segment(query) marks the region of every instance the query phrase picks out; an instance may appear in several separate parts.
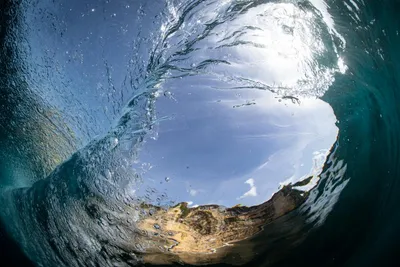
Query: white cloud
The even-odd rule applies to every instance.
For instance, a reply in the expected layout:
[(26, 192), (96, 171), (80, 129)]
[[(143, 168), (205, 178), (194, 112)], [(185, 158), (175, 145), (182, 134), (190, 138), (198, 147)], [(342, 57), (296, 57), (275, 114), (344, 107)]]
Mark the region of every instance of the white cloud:
[(250, 178), (251, 179), (248, 179), (245, 183), (250, 185), (250, 190), (248, 191), (240, 197), (237, 199), (243, 199), (243, 198), (252, 196), (253, 197), (257, 196), (256, 186), (254, 184), (254, 179)]
[(196, 204), (195, 205), (193, 201), (188, 201), (186, 202), (187, 204), (190, 208), (195, 208), (200, 206)]
[(198, 192), (197, 190), (192, 189), (191, 188), (189, 192), (191, 196), (196, 196)]

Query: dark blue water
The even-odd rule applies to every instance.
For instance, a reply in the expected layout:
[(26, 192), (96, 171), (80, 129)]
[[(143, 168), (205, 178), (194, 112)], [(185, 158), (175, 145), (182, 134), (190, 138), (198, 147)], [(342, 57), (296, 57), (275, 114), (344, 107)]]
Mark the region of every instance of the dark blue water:
[[(260, 143), (238, 143), (236, 151), (230, 140), (224, 147), (225, 131), (258, 138), (261, 134), (275, 133), (277, 137), (288, 133), (272, 127), (240, 132), (223, 124), (229, 117), (218, 120), (196, 105), (205, 102), (238, 99), (249, 109), (260, 104), (264, 96), (250, 93), (253, 88), (277, 98), (294, 97), (308, 104), (307, 99), (316, 99), (330, 106), (337, 120), (330, 124), (330, 111), (313, 110), (325, 116), (315, 124), (307, 124), (312, 115), (305, 113), (297, 119), (300, 125), (333, 129), (334, 135), (318, 130), (318, 137), (327, 141), (328, 154), (318, 175), (317, 184), (304, 204), (294, 211), (265, 226), (262, 232), (241, 244), (255, 247), (250, 266), (397, 266), (396, 258), (400, 245), (399, 179), (400, 175), (399, 142), (400, 123), (399, 88), (400, 6), (399, 1), (326, 1), (328, 16), (324, 16), (320, 1), (236, 1), (227, 7), (214, 1), (173, 1), (150, 3), (135, 1), (72, 1), (64, 4), (32, 1), (10, 2), (6, 1), (1, 4), (0, 144), (0, 174), (2, 193), (1, 215), (2, 231), (0, 236), (3, 266), (125, 266), (141, 264), (140, 251), (132, 244), (147, 244), (120, 208), (139, 200), (128, 189), (136, 188), (139, 196), (143, 180), (161, 175), (162, 180), (171, 177), (169, 197), (158, 202), (164, 205), (185, 190), (195, 198), (196, 173), (208, 167), (198, 181), (211, 177), (208, 183), (218, 179), (215, 173), (242, 175), (253, 163), (271, 155), (257, 148)], [(290, 62), (303, 55), (308, 62), (296, 68), (283, 68), (284, 72), (299, 74), (300, 83), (268, 83), (269, 74), (279, 78), (285, 61), (278, 57), (272, 68), (258, 75), (255, 68), (245, 64), (248, 58), (237, 52), (222, 56), (228, 50), (201, 50), (211, 45), (217, 33), (229, 32), (233, 24), (253, 23), (241, 18), (272, 3), (288, 4), (316, 15), (311, 32), (320, 34), (324, 49), (311, 59), (299, 48)], [(163, 133), (189, 122), (200, 145), (191, 140), (190, 153), (176, 145), (185, 140), (185, 130), (175, 139), (163, 139)], [(192, 84), (245, 89), (233, 97), (219, 91), (209, 97), (201, 92), (209, 90), (203, 86), (190, 91), (196, 101), (182, 97), (181, 92)], [(158, 163), (154, 172), (138, 172), (137, 151), (153, 151), (151, 160)], [(181, 166), (193, 180), (193, 187), (185, 188), (173, 183)], [(209, 134), (215, 137), (206, 140), (218, 140), (211, 144), (213, 160), (207, 160), (211, 156), (196, 156), (211, 150), (200, 139)], [(289, 138), (267, 143), (270, 150), (280, 150), (280, 144), (292, 144)], [(242, 251), (238, 250), (221, 261), (222, 265), (240, 260)], [(100, 209), (93, 216), (85, 209), (87, 203), (94, 203), (94, 198)], [(278, 49), (281, 54), (288, 48), (266, 42), (261, 49)], [(167, 158), (175, 158), (164, 165), (156, 160), (159, 153), (167, 153)], [(169, 102), (158, 100), (157, 88), (173, 88), (163, 92)], [(281, 111), (292, 106), (290, 100), (276, 117), (284, 124), (287, 120)], [(179, 115), (193, 111), (192, 121), (180, 120)], [(258, 45), (257, 41), (244, 44), (243, 51), (252, 51), (250, 47)], [(287, 165), (277, 165), (272, 174), (286, 171)], [(305, 21), (305, 13), (284, 10)], [(220, 159), (237, 154), (239, 150), (243, 153), (227, 162)], [(164, 121), (168, 124), (172, 117), (178, 122), (162, 129)], [(205, 130), (207, 125), (220, 126), (217, 131)], [(234, 33), (246, 37), (248, 28)], [(151, 195), (145, 200), (154, 204), (156, 197)], [(306, 42), (311, 48), (319, 39)], [(151, 140), (158, 133), (159, 137), (154, 145)], [(254, 127), (250, 120), (245, 119), (249, 128)], [(250, 54), (249, 63), (257, 62)], [(181, 110), (173, 105), (176, 98)], [(278, 26), (271, 23), (264, 30)], [(330, 17), (334, 23), (333, 29), (328, 22)], [(308, 39), (304, 30), (301, 40)], [(275, 114), (269, 109), (268, 118)], [(293, 26), (292, 33), (300, 30)], [(345, 63), (342, 69), (339, 58)], [(235, 121), (241, 122), (238, 114)], [(252, 153), (246, 152), (249, 145)]]

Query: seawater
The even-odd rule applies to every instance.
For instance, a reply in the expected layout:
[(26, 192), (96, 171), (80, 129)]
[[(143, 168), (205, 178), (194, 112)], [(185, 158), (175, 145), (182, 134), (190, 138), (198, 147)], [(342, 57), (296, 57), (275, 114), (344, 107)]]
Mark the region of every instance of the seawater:
[[(183, 56), (195, 56), (190, 46), (179, 52), (173, 49), (180, 46), (179, 41), (168, 37), (179, 33), (179, 28), (192, 22), (196, 8), (205, 9), (216, 1), (160, 2), (152, 4), (126, 1), (122, 4), (106, 1), (111, 6), (76, 4), (66, 8), (61, 5), (34, 1), (6, 2), (1, 6), (1, 126), (0, 131), (2, 147), (0, 157), (2, 192), (2, 222), (4, 230), (1, 249), (10, 251), (7, 261), (28, 266), (28, 261), (20, 262), (22, 255), (27, 255), (33, 265), (44, 266), (69, 265), (82, 266), (94, 247), (83, 251), (79, 249), (80, 235), (87, 234), (91, 239), (91, 220), (82, 225), (79, 221), (83, 216), (80, 202), (93, 195), (119, 201), (126, 196), (122, 190), (135, 181), (128, 167), (140, 142), (147, 136), (155, 133), (152, 109), (158, 86), (183, 74), (194, 75), (197, 66), (188, 65)], [(399, 199), (399, 112), (399, 41), (400, 23), (397, 17), (400, 7), (398, 1), (282, 1), (309, 10), (316, 6), (325, 30), (333, 20), (334, 27), (328, 32), (333, 36), (332, 51), (339, 55), (345, 66), (345, 71), (339, 68), (331, 74), (334, 79), (324, 84), (324, 90), (311, 93), (330, 105), (337, 119), (338, 135), (322, 170), (318, 184), (310, 193), (310, 197), (302, 207), (270, 224), (254, 241), (258, 245), (257, 254), (249, 266), (393, 266), (399, 244), (400, 213), (396, 210)], [(75, 17), (87, 17), (96, 12), (103, 12), (93, 23), (114, 19), (116, 24), (121, 13), (119, 8), (136, 11), (123, 19), (140, 21), (134, 26), (118, 27), (118, 38), (98, 43), (91, 41), (91, 36), (74, 27), (75, 43), (62, 42), (63, 47), (50, 46), (58, 42), (49, 38), (44, 48), (39, 40), (46, 37), (63, 38), (70, 18), (66, 14), (77, 9)], [(240, 1), (230, 9), (218, 8), (215, 23), (229, 23), (233, 18), (270, 1)], [(95, 67), (84, 63), (98, 57), (102, 58), (101, 75), (105, 82), (100, 83), (90, 75), (90, 69)], [(96, 182), (99, 173), (107, 179), (107, 171), (118, 166), (118, 179), (111, 185)], [(121, 62), (118, 52), (125, 40), (133, 48), (128, 60)], [(121, 255), (122, 241), (110, 239), (111, 245), (105, 249), (109, 254)], [(113, 74), (111, 65), (125, 65), (129, 79)], [(336, 57), (322, 57), (320, 65), (329, 69)], [(261, 85), (241, 80), (222, 80), (231, 83), (256, 87)], [(123, 256), (115, 261), (96, 260), (104, 265), (123, 264)], [(288, 93), (294, 96), (304, 96), (306, 86)], [(77, 245), (60, 254), (62, 242)], [(82, 64), (87, 73), (76, 73), (74, 64)], [(107, 203), (104, 208), (118, 210), (118, 204)], [(66, 53), (71, 62), (63, 64), (61, 55)], [(77, 76), (63, 77), (63, 68)], [(124, 31), (132, 30), (135, 34), (125, 38)], [(109, 108), (96, 111), (96, 105), (103, 105)], [(208, 31), (193, 43), (206, 39)], [(82, 103), (76, 95), (81, 91), (84, 96)], [(114, 79), (123, 81), (120, 89)], [(80, 228), (69, 227), (69, 220)], [(41, 23), (28, 25), (29, 20)], [(221, 64), (220, 60), (206, 64)], [(107, 55), (113, 49), (115, 56)], [(159, 123), (165, 118), (156, 118)], [(49, 221), (59, 225), (48, 225)], [(330, 15), (324, 17), (322, 11)], [(98, 47), (91, 52), (90, 47)]]

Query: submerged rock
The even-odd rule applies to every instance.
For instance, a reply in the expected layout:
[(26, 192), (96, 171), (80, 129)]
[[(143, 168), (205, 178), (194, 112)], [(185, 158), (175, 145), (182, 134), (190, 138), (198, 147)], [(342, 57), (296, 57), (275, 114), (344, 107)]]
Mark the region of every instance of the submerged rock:
[[(190, 208), (185, 201), (169, 209), (156, 208), (156, 212), (138, 222), (137, 227), (147, 232), (152, 238), (146, 242), (147, 249), (143, 257), (144, 262), (154, 264), (166, 264), (176, 262), (191, 264), (205, 264), (225, 262), (224, 258), (232, 252), (232, 248), (238, 245), (238, 242), (252, 237), (258, 234), (265, 225), (297, 208), (305, 201), (308, 194), (297, 190), (290, 186), (285, 186), (270, 199), (260, 205), (249, 207), (237, 205), (231, 208), (227, 208), (216, 205), (207, 205)], [(247, 246), (235, 264), (242, 264), (254, 258), (251, 247)], [(145, 209), (155, 208), (148, 205)]]

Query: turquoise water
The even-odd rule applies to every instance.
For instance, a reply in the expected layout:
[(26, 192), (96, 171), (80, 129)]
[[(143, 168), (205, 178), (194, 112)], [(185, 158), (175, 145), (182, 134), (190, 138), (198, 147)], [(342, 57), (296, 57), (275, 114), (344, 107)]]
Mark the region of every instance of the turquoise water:
[[(3, 242), (14, 242), (33, 263), (40, 266), (112, 266), (129, 262), (134, 265), (141, 260), (125, 252), (131, 248), (118, 233), (133, 235), (118, 215), (110, 219), (107, 215), (117, 213), (122, 204), (133, 199), (128, 188), (140, 186), (130, 168), (143, 140), (154, 135), (159, 124), (170, 120), (152, 109), (168, 104), (156, 102), (155, 89), (160, 87), (185, 88), (179, 82), (206, 83), (214, 76), (206, 76), (195, 82), (189, 79), (202, 75), (197, 59), (204, 59), (204, 55), (190, 49), (209, 45), (213, 27), (203, 32), (196, 26), (190, 29), (197, 33), (190, 46), (179, 52), (180, 40), (185, 33), (179, 29), (202, 15), (201, 11), (211, 7), (221, 13), (213, 23), (230, 26), (237, 22), (236, 18), (268, 3), (251, 1), (217, 9), (208, 1), (191, 1), (185, 4), (172, 1), (145, 6), (126, 2), (104, 7), (101, 19), (119, 18), (122, 13), (118, 8), (134, 9), (139, 24), (125, 28), (135, 32), (128, 37), (120, 32), (113, 38), (98, 45), (72, 24), (73, 18), (62, 13), (69, 8), (47, 3), (24, 2), (17, 6), (3, 6), (2, 29), (1, 126), (1, 178), (3, 193), (2, 223), (11, 239)], [(328, 17), (322, 15), (321, 8), (316, 12), (308, 1), (283, 1), (319, 15), (316, 21), (325, 49), (321, 57), (311, 62), (310, 67), (318, 66), (320, 71), (314, 71), (312, 77), (301, 85), (269, 86), (265, 78), (239, 68), (220, 73), (231, 73), (242, 79), (222, 79), (217, 81), (240, 87), (266, 88), (277, 96), (294, 96), (305, 102), (309, 96), (322, 100), (332, 108), (338, 129), (327, 157), (315, 188), (311, 190), (309, 199), (298, 209), (266, 226), (263, 231), (249, 242), (256, 245), (255, 256), (250, 266), (396, 266), (394, 261), (399, 245), (400, 214), (397, 210), (400, 170), (398, 137), (399, 131), (399, 108), (398, 55), (400, 23), (397, 18), (400, 7), (395, 1), (327, 1)], [(87, 215), (83, 207), (93, 196), (105, 199), (94, 218)], [(109, 224), (99, 229), (96, 222), (102, 218), (116, 222), (122, 229), (115, 230)], [(120, 45), (128, 38), (136, 50), (127, 56)], [(102, 5), (91, 7), (88, 1), (85, 14), (77, 12), (77, 17), (83, 17), (102, 9)], [(171, 13), (162, 10), (178, 10), (177, 23), (163, 23), (162, 18), (170, 18)], [(126, 84), (116, 68), (118, 64), (128, 69), (130, 80)], [(76, 44), (79, 48), (67, 64), (62, 62), (66, 47), (72, 54)], [(216, 54), (214, 62), (206, 61), (202, 68), (225, 63)], [(105, 256), (97, 253), (96, 240), (108, 240), (102, 245)], [(29, 19), (54, 26), (39, 28), (43, 25), (24, 25)], [(97, 69), (90, 64), (99, 56), (102, 52), (101, 66)], [(109, 170), (115, 178), (110, 185), (107, 181)], [(121, 25), (132, 19), (132, 15), (121, 18)], [(323, 24), (330, 16), (335, 27)], [(225, 60), (241, 65), (232, 55)], [(347, 70), (341, 70), (338, 58), (343, 60)], [(93, 33), (101, 36), (113, 33), (105, 31)], [(78, 37), (70, 40), (64, 36), (69, 33)], [(179, 98), (179, 90), (171, 91), (174, 97)], [(224, 99), (224, 95), (212, 95), (211, 98)], [(119, 51), (110, 56), (106, 53), (112, 49)], [(324, 70), (333, 74), (325, 80)], [(37, 8), (35, 12), (28, 13), (27, 7)], [(47, 36), (52, 36), (44, 44), (40, 41)], [(165, 38), (156, 43), (158, 34)], [(47, 6), (48, 13), (39, 10)], [(156, 31), (164, 28), (164, 35)], [(104, 105), (108, 109), (95, 109)], [(57, 38), (65, 38), (60, 44)], [(261, 100), (255, 96), (258, 106)], [(10, 257), (16, 262), (17, 255)], [(71, 10), (80, 7), (71, 5)], [(217, 66), (212, 71), (219, 73)]]

